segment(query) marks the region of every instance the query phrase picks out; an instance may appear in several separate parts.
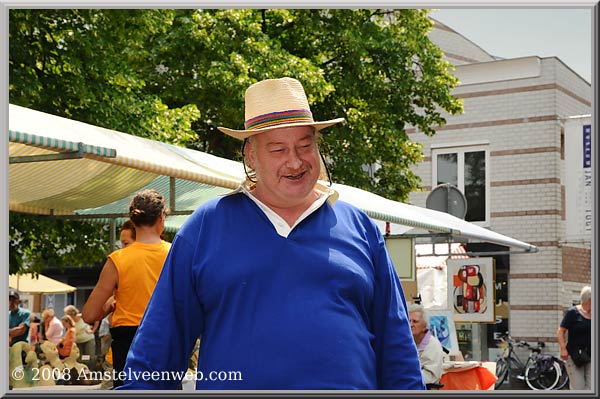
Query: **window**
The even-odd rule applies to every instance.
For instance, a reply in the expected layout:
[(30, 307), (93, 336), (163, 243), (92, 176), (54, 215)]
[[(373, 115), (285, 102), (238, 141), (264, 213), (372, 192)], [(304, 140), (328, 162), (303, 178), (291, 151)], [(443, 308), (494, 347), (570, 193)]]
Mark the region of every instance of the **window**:
[(487, 146), (470, 146), (472, 147), (440, 148), (432, 149), (432, 162), (433, 166), (432, 181), (434, 187), (440, 184), (449, 183), (454, 185), (465, 195), (467, 202), (467, 212), (464, 220), (483, 225), (489, 224), (489, 166)]

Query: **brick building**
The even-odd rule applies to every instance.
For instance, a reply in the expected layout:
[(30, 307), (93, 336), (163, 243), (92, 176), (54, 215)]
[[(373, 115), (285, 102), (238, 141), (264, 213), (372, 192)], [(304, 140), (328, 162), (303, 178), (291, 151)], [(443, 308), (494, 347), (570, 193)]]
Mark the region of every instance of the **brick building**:
[[(591, 113), (591, 85), (557, 58), (526, 57), (514, 59), (501, 59), (493, 56), (449, 27), (436, 21), (430, 37), (443, 51), (447, 60), (455, 65), (455, 74), (462, 83), (452, 92), (464, 100), (464, 113), (456, 116), (446, 115), (447, 124), (439, 129), (433, 138), (413, 129), (408, 131), (411, 140), (423, 144), (425, 160), (413, 169), (422, 178), (424, 191), (410, 194), (411, 204), (424, 206), (428, 193), (439, 184), (448, 182), (456, 185), (465, 194), (468, 203), (467, 220), (511, 237), (536, 245), (540, 252), (533, 254), (512, 253), (496, 256), (496, 324), (457, 325), (457, 329), (468, 329), (471, 336), (472, 357), (476, 359), (495, 359), (497, 333), (509, 330), (513, 337), (532, 342), (545, 341), (549, 351), (558, 351), (556, 332), (564, 310), (578, 299), (581, 286), (591, 283), (591, 231), (572, 239), (567, 235), (566, 194), (569, 183), (565, 170), (565, 146), (576, 140), (581, 141), (581, 135), (565, 135), (565, 124), (569, 117)], [(509, 249), (494, 245), (467, 244), (467, 251), (500, 251)]]

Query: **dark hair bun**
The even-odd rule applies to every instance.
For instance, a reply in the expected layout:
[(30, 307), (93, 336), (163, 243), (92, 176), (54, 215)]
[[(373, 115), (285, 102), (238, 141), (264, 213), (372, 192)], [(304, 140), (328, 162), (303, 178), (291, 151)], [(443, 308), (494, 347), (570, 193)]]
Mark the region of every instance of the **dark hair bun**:
[(129, 206), (129, 212), (130, 218), (136, 226), (140, 226), (145, 225), (150, 226), (155, 225), (165, 209), (165, 202), (163, 197), (157, 190), (151, 189), (147, 189), (136, 194), (132, 199)]

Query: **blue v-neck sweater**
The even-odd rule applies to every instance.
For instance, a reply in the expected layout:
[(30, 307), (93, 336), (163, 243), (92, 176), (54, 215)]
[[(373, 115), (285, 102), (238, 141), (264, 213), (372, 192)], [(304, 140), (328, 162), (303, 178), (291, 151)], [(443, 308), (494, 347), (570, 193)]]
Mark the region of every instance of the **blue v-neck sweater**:
[(196, 337), (201, 337), (196, 388), (232, 390), (381, 389), (424, 389), (416, 348), (411, 334), (402, 290), (378, 228), (364, 213), (348, 203), (337, 201), (333, 206), (327, 202), (295, 227), (287, 238), (280, 236), (266, 216), (245, 194), (240, 193), (209, 201), (191, 215), (176, 236), (153, 294), (132, 344), (127, 360), (125, 389), (176, 389), (179, 385), (178, 372), (185, 372)]

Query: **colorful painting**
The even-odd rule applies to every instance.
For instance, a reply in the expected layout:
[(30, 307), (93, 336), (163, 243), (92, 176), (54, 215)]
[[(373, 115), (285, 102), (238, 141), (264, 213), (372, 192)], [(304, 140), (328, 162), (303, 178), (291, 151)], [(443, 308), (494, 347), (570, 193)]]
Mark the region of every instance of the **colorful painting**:
[(463, 322), (494, 322), (494, 267), (493, 258), (471, 258), (467, 259), (448, 259), (447, 263), (448, 281), (448, 305), (453, 310), (454, 316), (454, 321)]
[(429, 317), (429, 328), (432, 334), (439, 340), (443, 347), (447, 349), (450, 355), (458, 355), (459, 349), (456, 333), (455, 325), (453, 319), (452, 312), (449, 310), (427, 310)]

